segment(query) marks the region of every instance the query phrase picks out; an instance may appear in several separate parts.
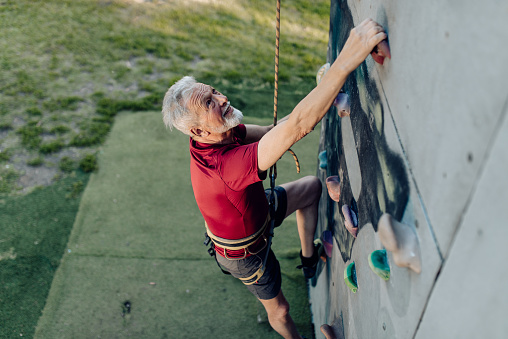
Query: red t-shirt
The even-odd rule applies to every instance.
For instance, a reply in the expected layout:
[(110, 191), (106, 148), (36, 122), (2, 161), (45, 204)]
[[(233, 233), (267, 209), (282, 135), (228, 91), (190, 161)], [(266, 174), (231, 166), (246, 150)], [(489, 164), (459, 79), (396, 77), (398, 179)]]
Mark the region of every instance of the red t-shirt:
[(241, 124), (233, 129), (234, 133), (234, 142), (226, 145), (216, 145), (200, 143), (190, 139), (190, 149), (191, 157), (190, 170), (193, 189), (197, 204), (211, 232), (216, 236), (227, 239), (240, 239), (252, 235), (262, 227), (266, 219), (269, 209), (262, 182), (266, 177), (266, 171), (260, 176), (258, 172), (257, 159), (258, 143), (244, 144), (246, 133), (246, 126)]

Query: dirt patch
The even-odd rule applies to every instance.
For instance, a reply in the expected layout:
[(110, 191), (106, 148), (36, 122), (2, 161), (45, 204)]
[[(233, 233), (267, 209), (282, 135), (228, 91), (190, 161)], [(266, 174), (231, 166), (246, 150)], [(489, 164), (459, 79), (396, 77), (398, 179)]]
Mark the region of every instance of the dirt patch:
[(58, 172), (58, 169), (54, 167), (50, 167), (42, 166), (38, 167), (22, 166), (25, 167), (23, 171), (25, 174), (20, 177), (18, 181), (18, 184), (23, 187), (22, 192), (23, 194), (31, 190), (31, 188), (39, 186), (46, 186), (50, 185), (53, 181)]

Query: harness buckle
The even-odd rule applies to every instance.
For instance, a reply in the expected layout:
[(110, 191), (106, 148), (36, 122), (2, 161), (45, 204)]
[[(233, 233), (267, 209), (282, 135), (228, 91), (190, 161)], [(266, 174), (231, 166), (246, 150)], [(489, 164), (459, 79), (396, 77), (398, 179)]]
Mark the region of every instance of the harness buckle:
[(205, 239), (203, 244), (206, 246), (208, 246), (210, 244), (211, 240), (211, 239), (205, 231)]
[(249, 254), (254, 255), (258, 254), (259, 253), (266, 248), (266, 247), (268, 243), (267, 237), (264, 235), (262, 235), (262, 239), (264, 240), (264, 244), (259, 250), (255, 252), (251, 252), (249, 248), (247, 248), (249, 252)]
[(207, 251), (210, 256), (214, 257), (215, 255), (215, 249), (212, 247), (210, 247)]
[(224, 252), (224, 257), (229, 260), (241, 260), (246, 258), (247, 256), (247, 248), (243, 248), (244, 252), (244, 253), (243, 257), (237, 258), (231, 258), (227, 256), (227, 252), (226, 248), (223, 248)]

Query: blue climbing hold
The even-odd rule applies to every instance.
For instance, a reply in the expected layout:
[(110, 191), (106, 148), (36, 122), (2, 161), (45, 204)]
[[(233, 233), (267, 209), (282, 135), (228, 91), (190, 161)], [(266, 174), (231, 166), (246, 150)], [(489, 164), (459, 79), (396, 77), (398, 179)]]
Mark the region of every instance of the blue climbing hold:
[(319, 162), (319, 167), (322, 169), (326, 169), (327, 167), (327, 153), (325, 149), (324, 151), (320, 152), (318, 156), (320, 163)]

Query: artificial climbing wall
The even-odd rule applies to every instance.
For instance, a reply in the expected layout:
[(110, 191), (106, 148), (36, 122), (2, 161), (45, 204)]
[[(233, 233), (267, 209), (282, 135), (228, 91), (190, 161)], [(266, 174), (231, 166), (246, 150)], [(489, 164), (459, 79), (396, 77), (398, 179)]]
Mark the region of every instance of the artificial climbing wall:
[[(385, 0), (331, 0), (328, 62), (334, 61), (353, 27), (369, 16), (387, 29), (391, 56), (382, 66), (369, 57), (348, 79), (343, 89), (349, 96), (351, 112), (349, 117), (339, 118), (333, 105), (321, 125), (320, 156), (326, 155), (317, 170), (323, 184), (328, 176), (339, 176), (341, 192), (339, 201), (331, 200), (324, 185), (321, 201), (317, 236), (327, 230), (333, 233), (333, 249), (325, 264), (321, 262), (316, 277), (310, 281), (311, 307), (317, 338), (325, 338), (319, 327), (327, 323), (337, 338), (508, 338), (508, 288), (508, 245), (508, 165), (508, 5), (507, 1), (431, 0), (425, 2)], [(386, 251), (391, 277), (386, 282), (370, 269), (368, 258), (373, 251), (385, 248), (378, 233), (378, 221), (385, 212), (416, 234), (421, 260), (421, 273), (394, 264), (394, 253)], [(357, 214), (359, 231), (356, 238), (346, 229), (341, 207), (346, 204)], [(344, 282), (344, 269), (354, 261), (358, 290), (354, 294)]]

